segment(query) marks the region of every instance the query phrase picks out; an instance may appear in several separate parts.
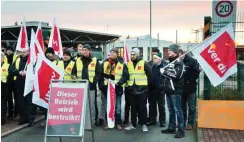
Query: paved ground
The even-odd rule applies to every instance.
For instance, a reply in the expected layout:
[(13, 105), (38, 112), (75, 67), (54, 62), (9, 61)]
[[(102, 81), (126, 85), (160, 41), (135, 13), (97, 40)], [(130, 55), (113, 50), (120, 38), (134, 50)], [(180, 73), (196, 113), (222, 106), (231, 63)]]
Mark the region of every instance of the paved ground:
[[(111, 130), (105, 131), (101, 128), (103, 127), (96, 127), (94, 132), (95, 136), (95, 142), (148, 142), (196, 142), (197, 140), (196, 131), (192, 130), (193, 131), (186, 131), (186, 137), (181, 139), (175, 139), (173, 134), (169, 134), (167, 135), (163, 134), (162, 135), (160, 131), (165, 128), (161, 128), (158, 126), (154, 126), (148, 127), (149, 131), (148, 133), (143, 133), (139, 125), (138, 128), (135, 130), (129, 132), (125, 131), (118, 131), (114, 129), (109, 129)], [(44, 138), (45, 128), (40, 126), (41, 121), (34, 126), (35, 127), (29, 128), (27, 127), (4, 137), (2, 137), (2, 142), (43, 142)], [(90, 131), (85, 131), (85, 137), (84, 141), (87, 142), (92, 142), (92, 136)], [(80, 141), (80, 139), (76, 139), (64, 138), (63, 137), (62, 142), (76, 142)], [(47, 142), (59, 142), (59, 138), (49, 138), (48, 137)], [(124, 100), (122, 103), (122, 108), (124, 108)], [(98, 104), (101, 104), (100, 99), (98, 99)], [(166, 119), (167, 117), (168, 119), (168, 112), (166, 109), (167, 115)]]
[[(138, 129), (133, 131), (128, 132), (126, 131), (118, 131), (114, 129), (108, 130), (109, 131), (104, 131), (101, 127), (97, 127), (94, 132), (95, 134), (95, 141), (98, 142), (115, 142), (113, 141), (120, 142), (196, 142), (196, 134), (194, 131), (190, 131), (186, 132), (186, 137), (181, 139), (176, 139), (175, 140), (174, 135), (168, 134), (170, 135), (161, 134), (160, 132), (161, 128), (158, 126), (151, 126), (153, 127), (149, 127), (149, 132), (147, 133), (143, 133), (141, 129), (138, 126)], [(2, 142), (43, 142), (44, 140), (44, 131), (45, 131), (44, 127), (41, 127), (39, 121), (34, 127), (30, 128), (25, 128), (21, 130), (2, 138)], [(85, 137), (84, 141), (87, 142), (92, 142), (91, 132), (89, 131), (85, 131)], [(80, 140), (78, 139), (64, 138), (63, 137), (62, 142), (77, 142)], [(47, 142), (58, 142), (60, 138), (49, 138), (48, 137)]]
[(244, 131), (235, 130), (231, 130), (215, 129), (198, 129), (198, 142), (244, 142)]

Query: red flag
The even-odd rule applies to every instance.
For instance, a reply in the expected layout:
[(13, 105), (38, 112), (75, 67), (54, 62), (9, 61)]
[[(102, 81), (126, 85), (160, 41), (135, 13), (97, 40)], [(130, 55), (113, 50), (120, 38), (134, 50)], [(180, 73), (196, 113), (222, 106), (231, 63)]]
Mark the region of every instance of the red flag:
[(36, 33), (37, 37), (37, 39), (39, 42), (42, 49), (43, 52), (44, 50), (44, 44), (42, 32), (41, 26), (41, 22), (40, 22)]
[(108, 81), (107, 99), (107, 112), (108, 112), (107, 114), (108, 128), (113, 128), (115, 124), (115, 110), (116, 98), (115, 87), (115, 83), (113, 81), (109, 80)]
[(128, 47), (125, 42), (124, 40), (124, 43), (123, 56), (124, 61), (127, 65), (128, 62), (130, 62), (129, 52), (128, 51)]
[(49, 97), (50, 83), (51, 79), (62, 79), (64, 75), (64, 71), (60, 69), (60, 68), (50, 61), (43, 56), (38, 56), (38, 60), (36, 66), (34, 82), (34, 88), (33, 97), (32, 101), (33, 103), (43, 107), (48, 108), (48, 101)]
[(16, 47), (16, 51), (19, 50), (17, 51), (26, 50), (29, 48), (28, 43), (27, 32), (25, 24), (25, 20), (23, 20), (21, 26), (19, 35)]
[(27, 66), (25, 82), (24, 96), (25, 96), (30, 93), (33, 89), (34, 83), (34, 65), (36, 64), (37, 58), (37, 53), (40, 53), (40, 55), (44, 56), (44, 54), (40, 46), (35, 34), (34, 30), (32, 28), (31, 33), (31, 41), (29, 53), (27, 62)]
[(55, 52), (56, 55), (60, 55), (58, 56), (61, 57), (63, 56), (63, 52), (61, 40), (60, 32), (58, 27), (57, 27), (55, 18), (54, 17), (52, 29), (49, 41), (49, 45), (48, 46), (53, 48)]
[(223, 82), (223, 81), (231, 75), (237, 72), (236, 52), (235, 47), (234, 37), (234, 33), (232, 24), (229, 24), (224, 28), (199, 45), (195, 48), (192, 52), (198, 61), (204, 71), (210, 80), (214, 87), (215, 86), (216, 86)]

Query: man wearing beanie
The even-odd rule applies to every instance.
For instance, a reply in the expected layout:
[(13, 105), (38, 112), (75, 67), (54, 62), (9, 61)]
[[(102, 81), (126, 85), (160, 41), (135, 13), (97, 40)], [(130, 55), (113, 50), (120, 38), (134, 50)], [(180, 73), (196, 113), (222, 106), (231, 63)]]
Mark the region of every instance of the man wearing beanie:
[[(156, 118), (154, 118), (156, 113), (157, 116), (157, 110), (156, 112), (154, 111), (158, 109), (156, 107), (156, 103), (153, 102), (156, 102), (156, 97), (153, 96), (155, 96), (154, 93), (154, 89), (155, 91), (153, 84), (153, 82), (151, 78), (148, 78), (148, 95), (149, 111), (149, 116), (147, 120), (148, 123), (147, 124), (148, 126), (152, 125), (156, 125)], [(154, 66), (153, 60), (152, 58), (152, 60), (148, 62), (148, 65), (150, 69), (150, 77), (152, 77), (153, 71), (152, 73), (153, 64)], [(153, 48), (152, 51), (152, 56), (159, 53), (160, 52), (158, 48)]]
[[(10, 75), (8, 75), (8, 81), (7, 83), (8, 89), (7, 93), (8, 92), (7, 98), (8, 108), (8, 119), (12, 119), (14, 117), (15, 119), (18, 115), (18, 108), (19, 108), (17, 104), (18, 104), (17, 91), (16, 93), (15, 83), (16, 81), (14, 80), (14, 76)], [(5, 58), (7, 60), (3, 62), (5, 62), (9, 64), (10, 65), (15, 61), (18, 56), (17, 54), (14, 54), (14, 50), (13, 47), (9, 46), (8, 48), (7, 46), (7, 50)], [(14, 104), (13, 101), (13, 94), (14, 96)]]
[[(184, 83), (182, 99), (182, 106), (184, 117), (185, 122), (184, 125), (187, 122), (186, 130), (192, 130), (195, 124), (196, 120), (196, 105), (197, 99), (196, 101), (197, 80), (199, 76), (200, 70), (198, 62), (188, 54), (187, 54), (183, 56), (183, 61), (185, 65), (185, 68)], [(179, 55), (185, 54), (183, 50), (179, 50)], [(187, 118), (188, 115), (188, 120)]]
[(18, 100), (19, 114), (20, 117), (18, 125), (23, 125), (21, 124), (29, 123), (28, 126), (31, 127), (33, 126), (36, 114), (36, 104), (35, 106), (32, 102), (32, 92), (31, 92), (24, 97), (24, 92), (26, 73), (26, 66), (29, 52), (28, 49), (21, 49), (20, 52), (20, 54), (14, 62), (10, 67), (9, 70), (9, 74), (16, 77), (13, 79), (16, 80), (16, 86)]
[[(173, 44), (169, 46), (169, 52), (168, 50), (170, 64), (169, 65), (169, 66), (164, 69), (163, 68), (159, 71), (162, 73), (164, 81), (164, 82), (162, 86), (166, 94), (169, 113), (169, 124), (167, 129), (161, 131), (162, 133), (166, 133), (171, 134), (176, 133), (175, 138), (181, 138), (185, 136), (184, 127), (184, 118), (181, 105), (181, 98), (183, 91), (183, 87), (184, 69), (184, 65), (183, 61), (178, 58), (179, 56), (178, 54), (179, 46), (175, 44)], [(175, 115), (177, 116), (178, 126), (178, 131), (176, 132), (176, 120)]]
[[(167, 64), (167, 62), (162, 59), (162, 53), (160, 52), (158, 53), (153, 55), (153, 62), (154, 64), (152, 68), (151, 81), (152, 84), (151, 84), (153, 91), (152, 89), (152, 94), (149, 94), (151, 98), (151, 101), (149, 105), (149, 111), (152, 111), (148, 114), (151, 114), (150, 118), (151, 120), (151, 126), (153, 122), (156, 126), (157, 112), (159, 112), (159, 117), (160, 127), (164, 127), (165, 125), (166, 120), (165, 105), (165, 94), (163, 90), (162, 89), (163, 78), (160, 73), (160, 68), (162, 68), (166, 66)], [(158, 109), (160, 111), (157, 111), (157, 107)]]
[[(101, 67), (98, 61), (95, 57), (92, 56), (92, 50), (90, 45), (89, 44), (85, 44), (83, 47), (82, 52), (83, 55), (76, 60), (76, 75), (78, 79), (85, 79), (89, 81), (89, 87), (90, 91), (89, 92), (90, 104), (91, 116), (93, 125), (95, 124), (96, 120), (96, 108), (95, 110), (96, 104), (96, 86), (100, 78), (102, 70), (101, 71)], [(87, 110), (88, 112), (88, 109)]]
[[(119, 50), (116, 48), (114, 48), (110, 50), (111, 56), (110, 54), (110, 58), (105, 60), (102, 65), (103, 74), (99, 84), (100, 84), (101, 91), (102, 91), (105, 96), (104, 100), (105, 104), (105, 112), (108, 113), (106, 110), (107, 102), (107, 90), (108, 84), (107, 79), (111, 79), (112, 80), (116, 83), (115, 90), (116, 95), (115, 114), (115, 122), (117, 130), (121, 131), (123, 129), (121, 125), (122, 124), (121, 115), (121, 104), (122, 100), (121, 100), (123, 93), (123, 87), (124, 85), (127, 81), (129, 76), (128, 73), (128, 69), (126, 65), (123, 61), (123, 59), (118, 56)], [(108, 128), (107, 123), (105, 123), (104, 126), (104, 130), (107, 130)], [(107, 118), (107, 116), (105, 113), (105, 118)]]
[(7, 84), (8, 80), (8, 76), (9, 72), (8, 74), (9, 65), (6, 61), (5, 63), (4, 60), (5, 56), (3, 52), (1, 54), (1, 125), (4, 125), (6, 122), (7, 105), (7, 98), (8, 94), (7, 92), (8, 88)]
[(75, 62), (71, 60), (71, 52), (69, 50), (65, 50), (63, 53), (63, 57), (62, 60), (58, 61), (57, 65), (62, 69), (65, 71), (64, 78), (64, 80), (72, 80), (76, 78), (75, 75), (76, 77), (75, 68)]
[(131, 52), (131, 62), (128, 63), (129, 79), (127, 82), (128, 88), (128, 92), (130, 92), (131, 112), (131, 114), (132, 124), (124, 129), (129, 130), (136, 129), (137, 123), (137, 112), (139, 112), (139, 121), (142, 127), (143, 132), (148, 132), (147, 125), (146, 127), (147, 119), (147, 109), (146, 105), (147, 101), (148, 87), (147, 88), (149, 75), (150, 74), (150, 70), (147, 63), (143, 60), (140, 57), (140, 51), (138, 48), (134, 48)]
[(55, 64), (57, 64), (57, 60), (55, 58), (55, 53), (52, 47), (48, 47), (45, 52), (45, 55), (47, 59), (51, 61)]

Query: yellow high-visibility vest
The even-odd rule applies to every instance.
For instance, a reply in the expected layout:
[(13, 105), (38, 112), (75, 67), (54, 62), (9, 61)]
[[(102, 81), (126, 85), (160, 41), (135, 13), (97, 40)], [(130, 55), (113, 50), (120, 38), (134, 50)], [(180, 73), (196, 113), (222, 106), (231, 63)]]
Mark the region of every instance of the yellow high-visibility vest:
[[(118, 83), (121, 78), (122, 78), (124, 65), (123, 63), (118, 62), (115, 68), (115, 81), (114, 79), (115, 84)], [(105, 62), (104, 63), (104, 74), (110, 75), (110, 72), (106, 72), (107, 67), (109, 64), (109, 62), (107, 61)], [(107, 85), (108, 83), (106, 79), (104, 81), (104, 85)]]
[(144, 68), (145, 61), (142, 60), (138, 62), (135, 68), (134, 67), (132, 62), (130, 62), (128, 63), (129, 79), (127, 82), (128, 86), (132, 86), (134, 82), (135, 79), (135, 84), (141, 86), (149, 85), (148, 84), (147, 77), (145, 73)]
[(53, 60), (55, 61), (52, 61), (56, 66), (58, 62), (57, 60)]
[(16, 60), (18, 56), (19, 55), (15, 54), (14, 53), (12, 63), (9, 63), (8, 60), (6, 56), (4, 58), (4, 62), (7, 63), (11, 64), (14, 63), (15, 59)]
[(8, 74), (9, 64), (6, 62), (4, 62), (1, 68), (1, 80), (3, 83), (7, 83), (7, 79), (9, 72)]
[(74, 66), (75, 62), (74, 61), (70, 61), (70, 62), (66, 68), (64, 69), (64, 61), (62, 60), (60, 61), (59, 61), (57, 65), (61, 68), (61, 69), (65, 70), (64, 79), (65, 80), (72, 80), (72, 77), (70, 75), (72, 74), (72, 70)]
[[(97, 59), (94, 57), (88, 66), (88, 72), (89, 80), (92, 84), (93, 83), (95, 75), (96, 66), (97, 62)], [(82, 79), (83, 61), (78, 58), (78, 60), (76, 60), (77, 76), (78, 79)]]
[[(15, 67), (18, 71), (19, 70), (20, 60), (19, 56), (15, 61)], [(18, 79), (17, 78), (17, 76), (14, 76), (14, 80)]]

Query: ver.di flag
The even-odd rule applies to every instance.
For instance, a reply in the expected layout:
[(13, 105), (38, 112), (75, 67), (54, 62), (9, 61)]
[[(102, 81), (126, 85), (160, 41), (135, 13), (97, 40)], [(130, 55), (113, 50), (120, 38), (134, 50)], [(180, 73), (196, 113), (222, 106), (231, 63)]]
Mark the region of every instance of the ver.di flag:
[(124, 39), (124, 45), (123, 54), (123, 58), (125, 63), (128, 64), (130, 61), (129, 53), (127, 44), (126, 43)]
[(217, 86), (218, 85), (227, 79), (228, 77), (237, 72), (236, 52), (235, 48), (234, 35), (233, 26), (232, 24), (228, 24), (228, 25), (216, 33), (206, 40), (200, 44), (194, 49), (191, 51), (194, 55), (204, 71), (208, 77), (213, 86)]
[(64, 75), (64, 70), (61, 69), (53, 63), (44, 57), (45, 56), (38, 55), (38, 58), (35, 69), (34, 82), (34, 90), (33, 94), (32, 103), (37, 104), (35, 105), (41, 106), (45, 108), (48, 108), (49, 93), (50, 89), (50, 85), (51, 79), (57, 79), (62, 80)]
[(60, 32), (58, 27), (57, 26), (55, 17), (54, 16), (53, 23), (51, 33), (49, 41), (48, 47), (52, 47), (55, 52), (55, 54), (59, 56), (60, 58), (63, 57), (63, 52), (61, 40)]
[(29, 47), (28, 44), (27, 32), (25, 23), (25, 19), (23, 17), (23, 21), (22, 21), (19, 35), (16, 47), (16, 51), (27, 50), (28, 50)]
[[(30, 93), (33, 89), (34, 83), (34, 66), (36, 63), (37, 57), (37, 53), (39, 53), (44, 56), (44, 54), (37, 39), (37, 35), (35, 33), (33, 29), (31, 31), (31, 41), (29, 51), (28, 59), (26, 69), (26, 76), (25, 81), (24, 96), (25, 96)], [(37, 32), (38, 34), (38, 29)]]
[(108, 128), (114, 128), (115, 124), (115, 110), (116, 98), (115, 87), (115, 83), (113, 81), (109, 79), (108, 82), (107, 97), (107, 120)]

